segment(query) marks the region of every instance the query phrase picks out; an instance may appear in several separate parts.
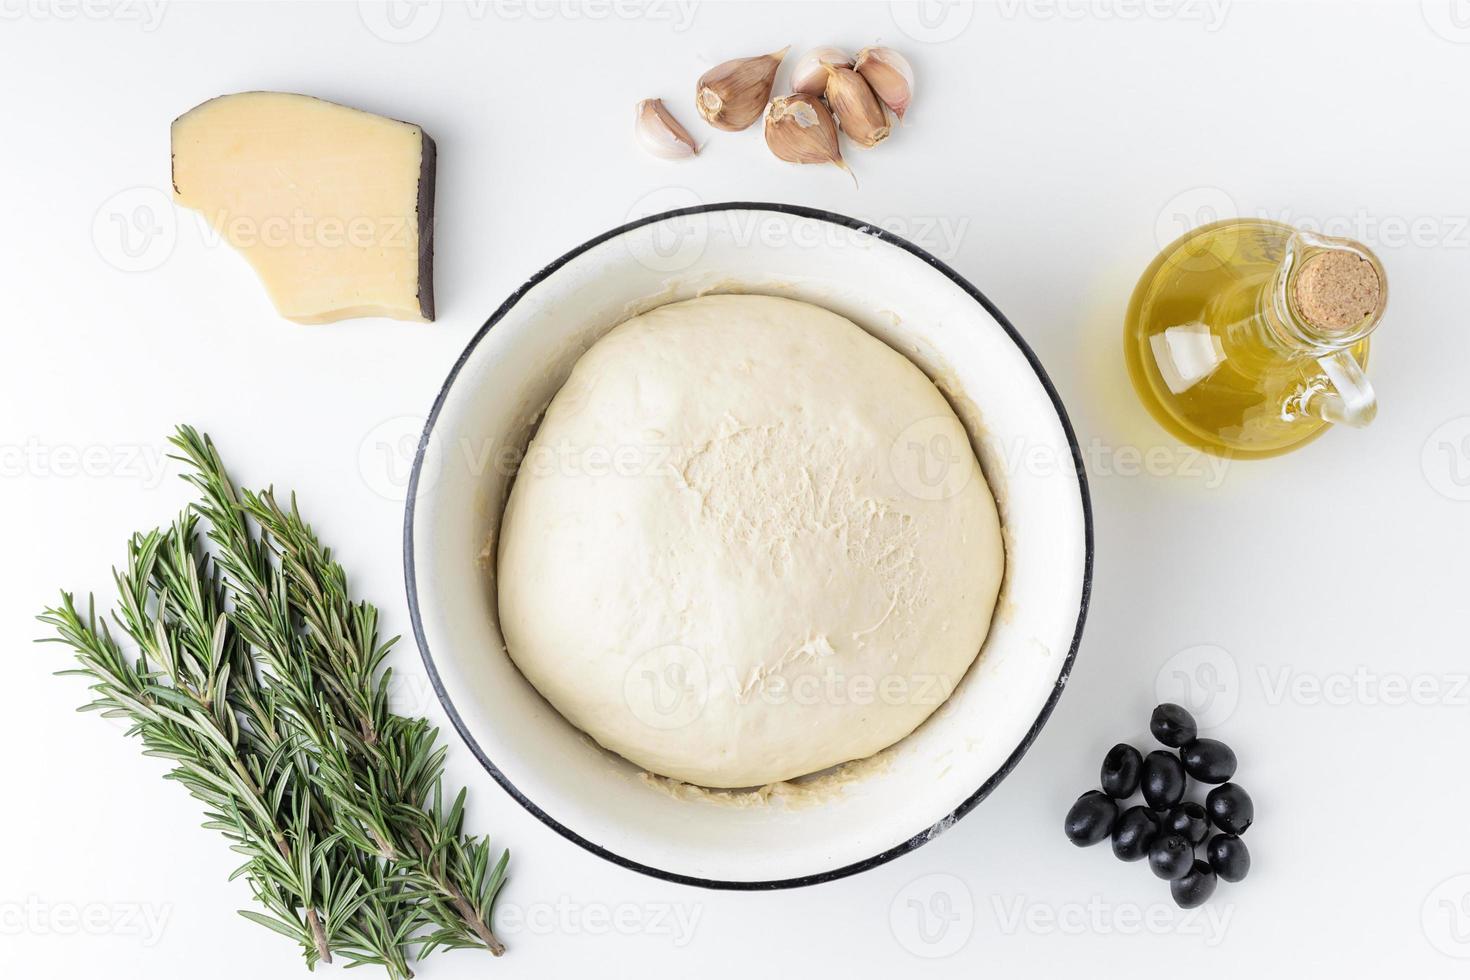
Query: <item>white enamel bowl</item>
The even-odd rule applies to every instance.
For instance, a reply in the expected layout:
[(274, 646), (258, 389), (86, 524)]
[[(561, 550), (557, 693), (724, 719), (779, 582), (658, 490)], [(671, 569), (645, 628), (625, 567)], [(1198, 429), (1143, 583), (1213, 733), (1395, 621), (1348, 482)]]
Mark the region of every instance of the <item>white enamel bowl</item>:
[[(819, 883), (870, 868), (921, 845), (973, 808), (1017, 764), (1050, 713), (1068, 677), (1086, 614), (1092, 559), (1090, 506), (1075, 439), (1056, 393), (1020, 336), (977, 290), (941, 263), (907, 242), (843, 216), (783, 205), (738, 203), (666, 212), (617, 229), (566, 254), (518, 289), (473, 338), (446, 380), (423, 433), (409, 491), (405, 528), (406, 579), (413, 626), (430, 678), (460, 734), (492, 777), (515, 799), (558, 833), (610, 861), (659, 877), (709, 887), (762, 889)], [(914, 360), (947, 393), (965, 423), (1000, 504), (1007, 545), (1007, 575), (996, 618), (980, 657), (943, 707), (916, 731), (839, 786), (818, 786), (800, 806), (779, 802), (751, 806), (678, 798), (641, 778), (635, 767), (592, 744), (539, 696), (506, 656), (497, 623), (491, 546), (518, 455), (528, 442), (536, 418), (588, 344), (631, 314), (706, 292), (758, 292), (801, 299), (841, 313)]]

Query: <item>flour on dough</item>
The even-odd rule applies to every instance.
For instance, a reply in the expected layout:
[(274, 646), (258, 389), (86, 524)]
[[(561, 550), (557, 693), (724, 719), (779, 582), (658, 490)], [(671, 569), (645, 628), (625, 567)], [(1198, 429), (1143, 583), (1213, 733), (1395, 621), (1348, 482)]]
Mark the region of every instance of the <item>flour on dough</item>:
[(843, 317), (812, 305), (774, 297), (722, 294), (666, 305), (620, 324), (585, 352), (547, 410), (515, 482), (502, 523), (497, 576), (500, 620), (511, 659), (550, 703), (600, 744), (654, 773), (710, 788), (747, 787), (784, 780), (871, 755), (905, 737), (944, 702), (978, 654), (987, 633), (1003, 572), (1004, 554), (996, 507), (962, 426), (934, 384), (911, 362)]

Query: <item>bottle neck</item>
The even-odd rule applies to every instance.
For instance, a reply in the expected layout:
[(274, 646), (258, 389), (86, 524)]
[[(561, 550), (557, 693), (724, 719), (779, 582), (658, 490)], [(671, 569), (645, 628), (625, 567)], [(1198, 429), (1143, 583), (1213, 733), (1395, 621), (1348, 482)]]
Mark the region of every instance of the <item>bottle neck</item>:
[(1386, 277), (1376, 257), (1365, 247), (1352, 241), (1296, 232), (1288, 242), (1280, 265), (1259, 298), (1257, 314), (1261, 342), (1289, 357), (1326, 357), (1362, 342), (1380, 323), (1387, 302)]

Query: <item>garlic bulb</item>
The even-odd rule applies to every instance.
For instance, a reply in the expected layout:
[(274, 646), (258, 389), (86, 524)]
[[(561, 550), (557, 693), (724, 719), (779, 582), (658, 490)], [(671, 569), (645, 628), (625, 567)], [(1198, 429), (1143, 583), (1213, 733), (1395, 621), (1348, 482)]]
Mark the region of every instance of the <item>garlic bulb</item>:
[(710, 124), (727, 131), (743, 130), (759, 119), (771, 93), (777, 70), (790, 46), (777, 52), (757, 57), (729, 60), (709, 70), (697, 81), (696, 104), (700, 113)]
[(906, 58), (891, 48), (873, 46), (862, 49), (857, 56), (854, 69), (865, 78), (877, 96), (894, 114), (901, 122), (911, 102), (914, 86), (914, 73)]
[(697, 155), (699, 148), (687, 131), (669, 112), (660, 99), (645, 99), (638, 103), (635, 124), (635, 136), (642, 147), (652, 155), (665, 159), (681, 159)]
[(827, 82), (826, 66), (831, 65), (851, 68), (854, 62), (852, 57), (840, 49), (832, 46), (823, 46), (808, 51), (795, 61), (792, 78), (792, 87), (795, 92), (819, 96), (825, 93)]
[(771, 101), (766, 117), (764, 130), (767, 145), (780, 160), (800, 164), (834, 164), (851, 174), (841, 155), (836, 126), (832, 114), (817, 96), (804, 93), (794, 93)]
[(887, 138), (891, 131), (885, 109), (865, 79), (852, 69), (834, 66), (826, 66), (828, 78), (825, 95), (843, 133), (861, 146), (872, 147)]

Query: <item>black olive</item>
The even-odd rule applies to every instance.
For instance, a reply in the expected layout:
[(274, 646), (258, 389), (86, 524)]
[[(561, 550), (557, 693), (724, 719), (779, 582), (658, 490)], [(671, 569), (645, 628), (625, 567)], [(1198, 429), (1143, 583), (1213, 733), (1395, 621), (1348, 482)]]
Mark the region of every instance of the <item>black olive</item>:
[(1151, 715), (1150, 730), (1157, 740), (1167, 746), (1178, 748), (1196, 737), (1198, 730), (1195, 720), (1187, 710), (1178, 704), (1164, 703), (1157, 706)]
[(1213, 822), (1222, 830), (1234, 835), (1243, 834), (1253, 824), (1254, 812), (1253, 801), (1248, 793), (1237, 784), (1228, 782), (1216, 787), (1208, 793), (1205, 805)]
[(1196, 861), (1184, 876), (1170, 881), (1170, 891), (1177, 905), (1185, 909), (1192, 909), (1205, 903), (1214, 893), (1217, 883), (1216, 873), (1209, 864), (1203, 861)]
[(1224, 743), (1210, 738), (1195, 738), (1183, 746), (1180, 753), (1184, 768), (1190, 776), (1199, 781), (1213, 784), (1224, 783), (1231, 779), (1237, 768), (1236, 754)]
[(1068, 811), (1064, 826), (1067, 837), (1077, 846), (1090, 846), (1108, 837), (1117, 818), (1118, 809), (1114, 800), (1105, 794), (1094, 790), (1083, 794)]
[(1210, 839), (1206, 849), (1209, 863), (1221, 879), (1228, 882), (1238, 882), (1244, 879), (1249, 870), (1251, 862), (1249, 851), (1244, 842), (1237, 836), (1230, 834), (1218, 834)]
[(1144, 798), (1150, 806), (1157, 810), (1166, 810), (1179, 802), (1183, 797), (1186, 783), (1185, 768), (1178, 757), (1166, 751), (1153, 751), (1144, 759), (1142, 773), (1142, 787)]
[(1189, 873), (1194, 859), (1194, 848), (1185, 838), (1177, 834), (1163, 833), (1155, 839), (1149, 851), (1148, 859), (1150, 867), (1154, 874), (1161, 879), (1170, 880), (1178, 879)]
[(1185, 802), (1177, 805), (1168, 811), (1162, 822), (1163, 829), (1167, 832), (1180, 834), (1194, 846), (1203, 842), (1209, 832), (1209, 818), (1204, 807), (1195, 802)]
[(1108, 751), (1101, 766), (1101, 785), (1104, 792), (1117, 799), (1127, 799), (1137, 791), (1143, 762), (1141, 753), (1130, 745), (1121, 742)]
[(1138, 861), (1148, 856), (1151, 845), (1160, 832), (1160, 822), (1158, 816), (1146, 806), (1136, 806), (1124, 811), (1118, 818), (1113, 829), (1111, 842), (1114, 855), (1124, 861)]

